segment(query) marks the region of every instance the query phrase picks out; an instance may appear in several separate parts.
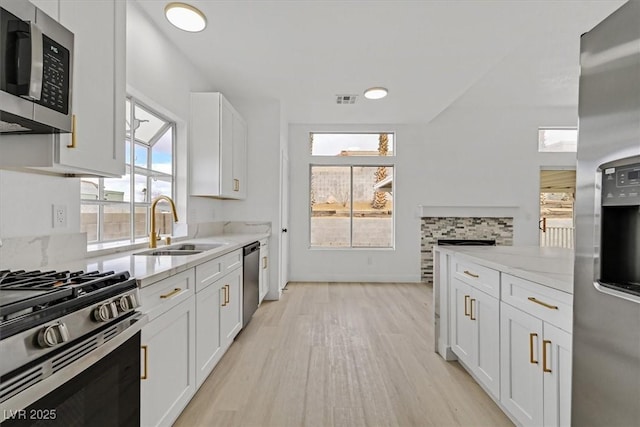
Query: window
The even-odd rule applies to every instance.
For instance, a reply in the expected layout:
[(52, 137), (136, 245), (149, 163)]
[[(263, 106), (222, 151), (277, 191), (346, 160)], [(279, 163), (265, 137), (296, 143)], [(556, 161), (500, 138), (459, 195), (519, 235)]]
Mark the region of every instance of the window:
[[(127, 240), (134, 243), (138, 239), (148, 237), (151, 200), (161, 194), (174, 198), (174, 170), (175, 124), (140, 103), (134, 97), (129, 97), (126, 102), (125, 175), (120, 178), (82, 178), (81, 183), (81, 230), (87, 233), (87, 242), (92, 243)], [(168, 204), (162, 200), (156, 208), (156, 222), (159, 226), (161, 234), (171, 234), (173, 223)]]
[(538, 140), (539, 144), (538, 149), (539, 152), (577, 152), (577, 143), (578, 133), (577, 129), (564, 129), (540, 128), (538, 131)]
[(327, 133), (312, 133), (310, 137), (310, 146), (313, 162), (310, 166), (310, 246), (318, 248), (392, 248), (394, 244), (393, 200), (394, 154), (394, 135), (390, 133), (349, 134)]

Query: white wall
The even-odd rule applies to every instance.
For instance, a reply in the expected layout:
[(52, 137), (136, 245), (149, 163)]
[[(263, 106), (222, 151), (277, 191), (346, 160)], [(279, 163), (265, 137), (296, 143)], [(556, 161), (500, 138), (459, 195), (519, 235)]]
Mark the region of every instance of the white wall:
[[(365, 281), (386, 282), (402, 281), (415, 282), (420, 281), (420, 220), (415, 214), (417, 204), (415, 192), (420, 183), (413, 181), (421, 174), (421, 161), (415, 158), (415, 149), (424, 145), (426, 126), (422, 125), (339, 125), (335, 126), (321, 125), (290, 125), (289, 130), (289, 146), (291, 182), (291, 211), (289, 232), (290, 246), (290, 281)], [(396, 154), (394, 171), (395, 249), (309, 249), (309, 165), (311, 158), (309, 151), (309, 135), (311, 131), (364, 132), (395, 132), (395, 148)]]
[[(246, 121), (248, 126), (248, 145), (247, 196), (246, 200), (224, 200), (223, 215), (226, 220), (231, 221), (270, 222), (274, 231), (279, 227), (279, 203), (280, 137), (280, 102), (273, 100), (266, 100), (229, 99), (232, 104)], [(279, 273), (280, 233), (274, 232), (270, 240), (269, 250), (270, 262), (270, 290), (267, 299), (277, 299), (279, 295), (277, 286)]]
[[(187, 193), (188, 166), (187, 159), (188, 124), (190, 105), (190, 92), (214, 91), (209, 80), (196, 69), (175, 45), (159, 31), (148, 16), (139, 7), (135, 2), (127, 2), (127, 91), (178, 123), (177, 168), (177, 200), (179, 208), (180, 224), (223, 220), (223, 201), (209, 198), (189, 197)], [(187, 230), (179, 226), (180, 233)]]
[[(518, 208), (514, 220), (514, 245), (538, 245), (539, 187), (539, 171), (542, 166), (575, 166), (575, 153), (565, 154), (537, 153), (537, 130), (539, 126), (576, 126), (577, 116), (575, 108), (515, 108), (511, 109), (449, 108), (428, 125), (352, 126), (328, 126), (290, 125), (291, 185), (291, 281), (420, 281), (420, 223), (417, 211), (418, 205), (445, 206), (512, 206)], [(396, 131), (396, 167), (394, 171), (394, 187), (396, 238), (396, 250), (355, 250), (333, 249), (329, 250), (309, 249), (309, 167), (308, 132), (313, 131)]]

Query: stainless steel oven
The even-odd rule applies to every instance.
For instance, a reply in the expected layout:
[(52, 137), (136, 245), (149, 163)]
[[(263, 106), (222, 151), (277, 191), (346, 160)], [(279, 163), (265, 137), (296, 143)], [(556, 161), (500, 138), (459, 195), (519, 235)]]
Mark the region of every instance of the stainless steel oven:
[(0, 420), (3, 425), (37, 426), (45, 424), (49, 426), (140, 426), (140, 330), (147, 318), (137, 310), (139, 300), (136, 282), (127, 273), (13, 272), (0, 272), (0, 352), (3, 356), (0, 362)]

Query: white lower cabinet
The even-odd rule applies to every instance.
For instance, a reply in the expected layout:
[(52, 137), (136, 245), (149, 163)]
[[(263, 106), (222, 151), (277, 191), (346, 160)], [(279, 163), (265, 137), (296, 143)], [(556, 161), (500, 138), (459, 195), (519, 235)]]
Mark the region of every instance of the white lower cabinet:
[(198, 388), (204, 382), (222, 356), (223, 352), (221, 348), (220, 325), (220, 305), (224, 302), (224, 298), (221, 294), (222, 290), (218, 282), (213, 282), (215, 283), (196, 295), (196, 381)]
[(264, 239), (260, 241), (260, 263), (259, 286), (259, 302), (261, 302), (267, 294), (269, 290), (269, 274), (270, 276), (269, 265), (270, 262), (269, 257), (269, 250), (268, 239)]
[[(221, 262), (221, 269), (224, 273), (221, 277), (216, 274), (210, 275), (213, 260), (196, 267), (196, 280), (200, 290), (196, 293), (196, 382), (198, 388), (205, 381), (241, 329), (242, 325), (242, 263), (235, 263), (238, 254), (234, 252), (220, 258)], [(241, 256), (241, 251), (236, 251)]]
[(194, 358), (195, 350), (195, 299), (192, 295), (186, 300), (173, 307), (143, 327), (141, 339), (141, 379), (141, 426), (170, 426), (175, 421), (196, 391)]
[(520, 425), (527, 426), (570, 426), (571, 407), (571, 334), (505, 303), (501, 303), (501, 373), (502, 377), (501, 392), (501, 402)]
[(499, 326), (499, 300), (453, 277), (451, 281), (452, 287), (452, 294), (450, 311), (451, 317), (452, 350), (465, 365), (470, 369), (477, 379), (494, 397), (499, 398), (500, 394), (500, 379)]
[(225, 298), (224, 303), (220, 305), (220, 330), (221, 346), (224, 350), (230, 345), (235, 337), (241, 329), (243, 321), (242, 316), (242, 269), (238, 268), (226, 276), (222, 280), (221, 295)]

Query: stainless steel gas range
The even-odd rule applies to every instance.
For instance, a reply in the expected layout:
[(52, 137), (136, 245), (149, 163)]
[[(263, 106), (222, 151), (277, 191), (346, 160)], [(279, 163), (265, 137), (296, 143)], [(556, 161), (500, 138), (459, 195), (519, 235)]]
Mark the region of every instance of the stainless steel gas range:
[(136, 310), (140, 305), (137, 284), (126, 272), (11, 271), (0, 271), (0, 421), (3, 425), (61, 425), (140, 426), (140, 329), (147, 318)]

